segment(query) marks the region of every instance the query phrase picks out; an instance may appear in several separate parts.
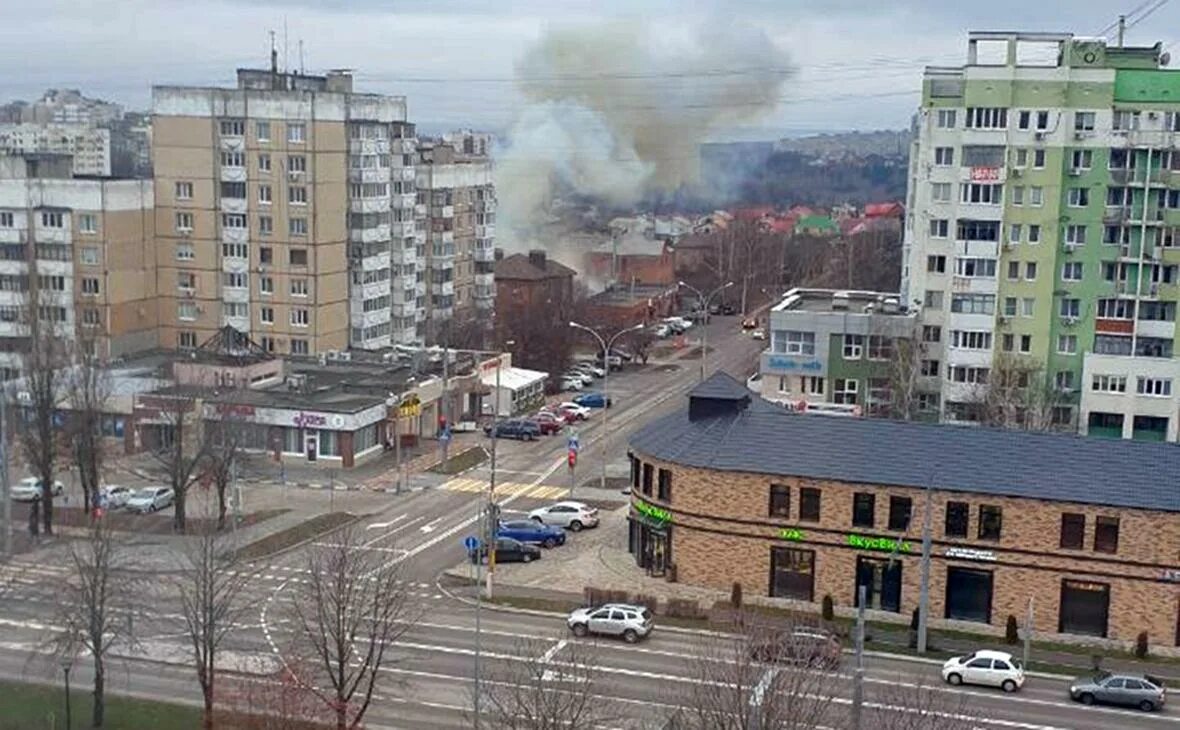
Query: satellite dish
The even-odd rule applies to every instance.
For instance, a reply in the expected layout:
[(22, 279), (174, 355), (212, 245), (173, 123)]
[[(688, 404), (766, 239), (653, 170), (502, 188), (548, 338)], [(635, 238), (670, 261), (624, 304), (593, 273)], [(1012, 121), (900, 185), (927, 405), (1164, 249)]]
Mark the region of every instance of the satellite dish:
[(1171, 60), (1169, 52), (1165, 52), (1160, 55), (1159, 62), (1161, 66), (1168, 66)]

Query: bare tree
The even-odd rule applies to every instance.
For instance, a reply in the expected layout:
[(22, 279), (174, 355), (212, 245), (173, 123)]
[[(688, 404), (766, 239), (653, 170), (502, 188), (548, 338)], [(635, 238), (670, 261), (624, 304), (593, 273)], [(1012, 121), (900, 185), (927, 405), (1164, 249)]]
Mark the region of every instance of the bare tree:
[(486, 672), (482, 673), (478, 701), (481, 717), (490, 722), (492, 727), (508, 730), (560, 730), (606, 726), (620, 718), (610, 712), (609, 700), (598, 693), (599, 672), (595, 644), (579, 641), (565, 643), (564, 639), (530, 639), (517, 642), (511, 654), (493, 662)]
[(181, 610), (180, 614), (186, 636), (190, 644), (204, 703), (203, 727), (210, 730), (214, 727), (214, 703), (218, 674), (218, 657), (222, 644), (244, 613), (253, 607), (245, 600), (244, 591), (259, 571), (259, 567), (246, 565), (235, 558), (235, 552), (224, 534), (213, 527), (209, 519), (200, 520), (201, 528), (182, 548), (183, 559), (175, 580)]
[(116, 600), (135, 594), (136, 586), (133, 576), (125, 568), (126, 554), (105, 519), (96, 519), (89, 525), (86, 537), (70, 544), (70, 576), (59, 588), (58, 621), (63, 630), (53, 639), (56, 655), (72, 661), (83, 655), (91, 656), (94, 678), (92, 716), (92, 727), (103, 726), (105, 712), (105, 683), (108, 655), (117, 645), (134, 645), (129, 615), (115, 611)]
[(980, 384), (976, 391), (975, 399), (978, 404), (980, 420), (985, 424), (998, 427), (1034, 431), (1045, 431), (1055, 427), (1054, 417), (1056, 409), (1065, 403), (1064, 393), (1050, 381), (1045, 371), (1031, 361), (1006, 353), (999, 353), (994, 359), (986, 384)]
[(216, 491), (217, 501), (217, 530), (224, 530), (227, 511), (227, 494), (233, 480), (243, 448), (245, 426), (239, 421), (234, 420), (227, 414), (223, 414), (221, 420), (204, 424), (206, 446), (203, 453), (204, 459), (202, 474), (210, 479)]
[(973, 711), (969, 700), (970, 695), (960, 692), (951, 692), (939, 687), (931, 687), (920, 680), (914, 684), (912, 677), (899, 676), (896, 682), (883, 682), (871, 701), (865, 703), (864, 726), (880, 730), (972, 730), (984, 723)]
[(83, 492), (83, 510), (88, 513), (97, 500), (104, 457), (102, 426), (102, 415), (111, 392), (111, 382), (99, 358), (94, 330), (80, 328), (75, 360), (64, 381), (71, 412), (67, 430), (71, 458), (78, 471), (79, 479)]
[(187, 498), (190, 487), (201, 477), (200, 466), (205, 462), (208, 452), (208, 438), (202, 427), (197, 399), (188, 396), (167, 395), (152, 398), (163, 423), (157, 441), (153, 446), (152, 453), (174, 492), (174, 511), (173, 528), (179, 532), (184, 532), (187, 526), (186, 515)]
[(390, 560), (387, 553), (364, 549), (362, 532), (354, 524), (334, 534), (329, 544), (315, 547), (308, 552), (306, 581), (297, 585), (291, 609), (296, 650), (306, 652), (307, 687), (333, 714), (337, 730), (352, 730), (359, 727), (372, 701), (390, 650), (412, 623), (405, 590), (400, 578), (399, 564)]

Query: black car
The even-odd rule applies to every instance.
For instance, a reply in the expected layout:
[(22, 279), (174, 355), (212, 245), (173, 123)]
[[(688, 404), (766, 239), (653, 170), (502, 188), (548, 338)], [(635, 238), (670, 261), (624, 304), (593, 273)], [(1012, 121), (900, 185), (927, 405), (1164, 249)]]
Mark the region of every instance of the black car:
[(485, 435), (495, 438), (514, 438), (529, 441), (541, 437), (541, 430), (539, 425), (532, 421), (524, 419), (511, 419), (484, 426)]
[[(512, 538), (501, 537), (496, 539), (495, 558), (497, 562), (520, 562), (527, 563), (541, 558), (541, 549), (536, 545), (524, 543)], [(486, 562), (488, 558), (487, 544), (482, 544), (479, 548), (469, 551), (468, 556), (471, 563)]]
[(735, 306), (731, 304), (723, 304), (720, 309), (720, 314), (727, 316), (731, 316), (736, 314), (737, 310)]

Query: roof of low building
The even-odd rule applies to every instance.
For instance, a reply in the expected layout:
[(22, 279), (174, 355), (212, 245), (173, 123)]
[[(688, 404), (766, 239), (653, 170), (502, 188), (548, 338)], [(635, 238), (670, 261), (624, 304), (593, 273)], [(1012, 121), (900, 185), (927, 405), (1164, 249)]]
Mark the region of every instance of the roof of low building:
[(507, 256), (495, 262), (494, 275), (497, 280), (503, 279), (520, 280), (540, 280), (563, 277), (571, 277), (576, 275), (576, 271), (546, 256), (544, 269), (534, 265), (527, 254), (518, 253)]
[[(749, 391), (749, 401), (732, 397), (742, 385), (725, 373), (717, 373), (688, 394), (695, 411), (708, 417), (690, 417), (689, 407), (649, 423), (633, 435), (629, 445), (638, 452), (662, 460), (698, 468), (915, 488), (933, 487), (938, 490), (1180, 513), (1180, 445), (1104, 439), (1063, 434), (795, 413), (766, 402)], [(725, 483), (718, 480), (716, 489), (725, 489)]]

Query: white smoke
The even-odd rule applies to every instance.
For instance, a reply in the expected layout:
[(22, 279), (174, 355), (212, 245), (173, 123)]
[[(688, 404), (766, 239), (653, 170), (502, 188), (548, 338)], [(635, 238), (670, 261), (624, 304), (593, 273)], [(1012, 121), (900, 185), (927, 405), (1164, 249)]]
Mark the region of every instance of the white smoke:
[(637, 201), (646, 191), (671, 190), (697, 179), (700, 144), (719, 128), (751, 121), (776, 108), (792, 69), (786, 54), (762, 30), (730, 19), (687, 24), (663, 17), (657, 22), (617, 22), (548, 30), (517, 64), (518, 85), (527, 104), (510, 129), (507, 144), (496, 152), (496, 180), (499, 202), (498, 231), (507, 248), (526, 248), (536, 226), (543, 221), (554, 191), (562, 188), (618, 206)]

